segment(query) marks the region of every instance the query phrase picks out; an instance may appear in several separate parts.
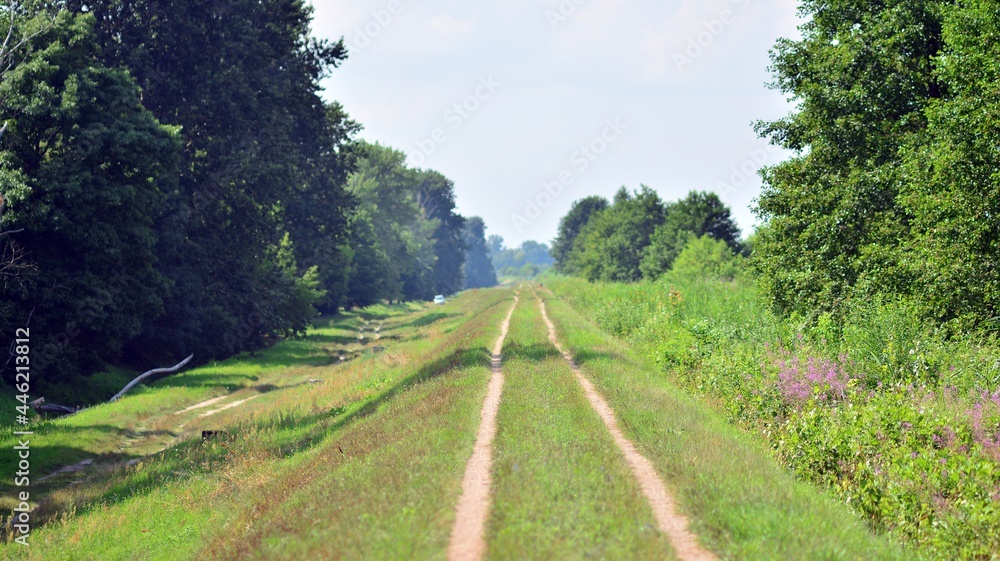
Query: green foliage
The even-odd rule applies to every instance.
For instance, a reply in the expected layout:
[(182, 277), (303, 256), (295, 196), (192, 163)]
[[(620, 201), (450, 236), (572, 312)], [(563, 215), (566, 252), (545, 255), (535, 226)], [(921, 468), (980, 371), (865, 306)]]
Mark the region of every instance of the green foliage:
[(393, 296), (400, 289), (399, 285), (390, 284), (391, 280), (390, 260), (377, 236), (370, 216), (367, 210), (361, 209), (351, 219), (351, 266), (347, 297), (345, 303), (352, 307), (366, 307)]
[(780, 40), (772, 53), (777, 88), (795, 97), (801, 109), (785, 119), (756, 125), (759, 133), (800, 155), (764, 171), (765, 186), (756, 212), (769, 224), (760, 236), (756, 260), (766, 290), (779, 313), (835, 310), (849, 295), (860, 277), (866, 276), (877, 282), (873, 289), (896, 283), (894, 258), (882, 250), (906, 235), (906, 215), (897, 202), (900, 157), (897, 149), (925, 126), (924, 108), (942, 92), (931, 70), (941, 42), (939, 1), (872, 3), (843, 0), (829, 3), (806, 2), (802, 11), (813, 19), (802, 26), (802, 41)]
[(590, 280), (629, 282), (643, 278), (654, 279), (665, 273), (692, 239), (708, 236), (728, 246), (728, 253), (740, 252), (739, 231), (728, 209), (715, 194), (693, 191), (684, 199), (664, 205), (654, 191), (645, 186), (633, 195), (623, 188), (616, 195), (612, 205), (600, 197), (589, 197), (575, 202), (571, 210), (561, 221), (560, 232), (552, 247), (558, 271), (582, 276)]
[(433, 235), (433, 293), (446, 295), (456, 293), (464, 287), (463, 271), (465, 260), (466, 245), (463, 234), (466, 219), (456, 212), (456, 206), (453, 182), (437, 172), (427, 171), (420, 174), (419, 202), (425, 218), (436, 223)]
[[(75, 13), (88, 12), (96, 19), (97, 47), (106, 66), (126, 69), (142, 87), (142, 102), (160, 121), (181, 126), (183, 145), (176, 189), (167, 196), (165, 213), (157, 222), (157, 269), (170, 279), (173, 288), (164, 297), (164, 313), (148, 324), (127, 349), (130, 362), (140, 364), (158, 363), (194, 352), (200, 361), (261, 347), (275, 338), (298, 329), (288, 310), (288, 296), (297, 292), (296, 281), (315, 265), (324, 291), (343, 290), (347, 215), (352, 202), (342, 187), (350, 164), (344, 144), (357, 128), (335, 105), (327, 106), (318, 95), (320, 79), (347, 55), (342, 43), (317, 42), (309, 38), (310, 9), (296, 1), (193, 3), (71, 0), (64, 5)], [(290, 233), (297, 269), (287, 271), (275, 256), (284, 234)], [(335, 304), (341, 294), (328, 294)]]
[(491, 261), (496, 272), (501, 276), (528, 278), (532, 278), (552, 267), (554, 262), (546, 244), (529, 240), (522, 243), (521, 247), (508, 249), (503, 246), (503, 239), (498, 236), (490, 236), (488, 241), (490, 246)]
[(643, 252), (655, 230), (665, 221), (665, 211), (662, 203), (655, 191), (643, 186), (640, 191), (631, 194), (623, 187), (616, 194), (611, 206), (593, 215), (587, 222), (574, 242), (567, 268), (590, 280), (615, 281), (636, 281), (642, 278), (640, 267)]
[(320, 98), (320, 81), (346, 58), (345, 44), (310, 38), (311, 7), (299, 0), (203, 2), (69, 0), (65, 2), (29, 2), (0, 12), (0, 21), (12, 21), (10, 41), (0, 48), (0, 118), (7, 125), (0, 149), (0, 335), (9, 339), (14, 329), (28, 325), (42, 336), (33, 338), (33, 373), (55, 383), (71, 379), (74, 385), (108, 361), (144, 369), (192, 353), (201, 362), (267, 346), (279, 338), (301, 334), (319, 310), (335, 314), (344, 306), (372, 304), (384, 299), (426, 299), (462, 288), (465, 256), (464, 219), (455, 211), (454, 186), (440, 173), (406, 168), (401, 152), (353, 141), (360, 128), (339, 105)]
[[(428, 300), (438, 293), (449, 294), (461, 289), (466, 242), (461, 236), (465, 220), (455, 212), (453, 183), (438, 172), (411, 169), (405, 165), (406, 156), (402, 152), (377, 144), (360, 143), (356, 148), (357, 169), (348, 182), (348, 190), (357, 197), (361, 210), (370, 224), (376, 245), (365, 239), (367, 232), (361, 232), (358, 241), (373, 249), (365, 250), (359, 245), (354, 256), (356, 270), (377, 271), (379, 276), (366, 275), (365, 279), (352, 282), (352, 286), (370, 293), (369, 297), (348, 300), (351, 305), (365, 305), (374, 302), (371, 298), (377, 292), (376, 298)], [(364, 283), (376, 283), (364, 289)], [(359, 222), (358, 227), (369, 228)]]
[(571, 257), (576, 239), (592, 217), (609, 207), (608, 201), (602, 197), (596, 196), (589, 196), (574, 202), (569, 212), (560, 221), (557, 237), (553, 242), (551, 252), (556, 270), (562, 273), (572, 273)]
[(800, 109), (785, 119), (757, 125), (758, 132), (799, 155), (764, 171), (765, 186), (757, 211), (767, 224), (759, 236), (754, 261), (774, 307), (781, 314), (797, 313), (813, 321), (827, 311), (841, 316), (852, 299), (868, 299), (874, 295), (905, 296), (923, 316), (957, 334), (980, 328), (992, 329), (1000, 310), (999, 227), (995, 217), (1000, 210), (1000, 195), (994, 153), (1000, 134), (997, 124), (1000, 113), (1000, 54), (995, 39), (1000, 23), (995, 3), (975, 1), (957, 3), (940, 0), (876, 3), (843, 0), (832, 2), (804, 2), (803, 13), (813, 18), (802, 27), (802, 41), (780, 40), (773, 52), (776, 87), (795, 98)]
[(729, 281), (734, 280), (742, 269), (742, 257), (734, 253), (726, 242), (706, 234), (701, 237), (690, 239), (673, 262), (672, 270), (674, 278), (693, 279), (706, 278)]
[(467, 250), (464, 270), (465, 288), (478, 288), (495, 286), (497, 282), (497, 276), (491, 261), (486, 243), (484, 221), (479, 217), (471, 217), (466, 220), (464, 235)]
[(923, 317), (918, 306), (903, 298), (852, 303), (836, 321), (831, 313), (806, 322), (801, 315), (783, 320), (770, 312), (753, 281), (741, 276), (734, 282), (668, 273), (658, 281), (635, 284), (589, 284), (577, 279), (553, 279), (545, 284), (614, 335), (622, 336), (685, 388), (708, 396), (733, 422), (765, 437), (780, 459), (802, 478), (822, 486), (851, 507), (879, 532), (886, 532), (935, 558), (990, 558), (1000, 550), (995, 529), (1000, 521), (1000, 424), (1000, 352), (994, 340), (948, 338)]
[(986, 324), (995, 330), (995, 320), (1000, 314), (1000, 188), (996, 164), (996, 148), (1000, 142), (1000, 49), (995, 38), (1000, 31), (1000, 12), (994, 2), (970, 1), (943, 8), (943, 50), (937, 61), (937, 76), (948, 94), (930, 104), (926, 112), (928, 120), (926, 134), (904, 152), (903, 183), (899, 200), (910, 216), (910, 238), (897, 250), (899, 263), (912, 283), (911, 293), (915, 295), (925, 315), (949, 326), (954, 331), (962, 331)]
[(0, 230), (23, 230), (12, 240), (25, 250), (40, 271), (30, 288), (4, 282), (3, 299), (9, 305), (0, 321), (0, 332), (12, 336), (15, 328), (28, 326), (40, 336), (33, 339), (35, 354), (31, 373), (52, 383), (92, 371), (104, 359), (119, 358), (125, 344), (139, 334), (145, 323), (163, 312), (163, 294), (170, 286), (164, 275), (155, 269), (155, 218), (162, 213), (180, 149), (176, 129), (161, 125), (141, 103), (139, 89), (125, 71), (106, 68), (96, 58), (92, 16), (61, 12), (53, 21), (45, 15), (24, 22), (18, 36), (35, 35), (22, 51), (23, 60), (4, 75), (0, 88), (4, 117), (11, 129), (4, 135), (0, 160), (0, 187), (9, 209), (0, 220)]
[(731, 216), (731, 211), (715, 193), (692, 191), (684, 199), (666, 204), (666, 217), (664, 223), (657, 228), (650, 240), (650, 245), (646, 247), (640, 267), (644, 278), (655, 279), (671, 268), (675, 260), (691, 239), (707, 235), (728, 245), (732, 252), (740, 252), (739, 230)]

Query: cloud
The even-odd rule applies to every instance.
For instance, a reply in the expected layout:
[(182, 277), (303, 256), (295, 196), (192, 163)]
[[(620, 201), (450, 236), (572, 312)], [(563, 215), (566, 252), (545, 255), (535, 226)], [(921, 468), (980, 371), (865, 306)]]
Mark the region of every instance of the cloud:
[(448, 14), (439, 14), (431, 19), (428, 23), (429, 26), (436, 30), (438, 34), (445, 37), (457, 35), (466, 35), (474, 28), (474, 22), (471, 20), (459, 20)]
[(312, 25), (315, 36), (335, 39), (362, 24), (368, 14), (358, 3), (347, 0), (321, 0), (319, 6), (315, 6), (316, 2), (312, 2), (316, 8)]
[[(618, 0), (505, 0), (501, 2), (457, 2), (453, 0), (399, 0), (402, 9), (388, 18), (378, 16), (391, 0), (312, 0), (316, 7), (316, 34), (334, 39), (344, 34), (352, 47), (351, 59), (325, 81), (327, 99), (338, 99), (365, 127), (364, 136), (412, 154), (439, 127), (447, 128), (448, 138), (427, 160), (427, 165), (455, 180), (458, 206), (464, 214), (484, 216), (491, 233), (503, 235), (512, 246), (528, 238), (551, 239), (571, 201), (592, 194), (611, 196), (619, 186), (650, 185), (668, 199), (682, 197), (689, 189), (716, 189), (720, 183), (732, 183), (733, 166), (741, 167), (760, 143), (748, 124), (757, 119), (780, 117), (790, 109), (782, 93), (766, 91), (768, 51), (776, 38), (794, 33), (797, 0), (669, 0), (647, 3)], [(533, 196), (564, 169), (579, 146), (598, 133), (605, 118), (618, 116), (632, 127), (625, 137), (590, 167), (528, 230), (517, 232), (510, 214), (524, 212), (525, 198)], [(493, 74), (503, 85), (502, 94), (485, 105), (458, 130), (450, 129), (444, 113), (474, 89), (477, 76)], [(680, 72), (673, 57), (728, 7), (735, 16), (692, 63)], [(747, 205), (760, 191), (760, 179), (754, 176), (725, 195), (745, 232), (755, 223)], [(357, 49), (359, 30), (379, 24), (367, 47)], [(546, 14), (563, 10), (566, 19), (554, 26)]]

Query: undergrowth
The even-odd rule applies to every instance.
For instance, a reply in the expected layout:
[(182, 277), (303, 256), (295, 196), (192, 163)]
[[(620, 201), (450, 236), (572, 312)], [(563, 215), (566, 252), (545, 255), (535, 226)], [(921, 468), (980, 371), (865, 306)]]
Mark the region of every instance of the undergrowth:
[(748, 278), (730, 282), (676, 278), (668, 275), (658, 281), (635, 284), (593, 284), (577, 279), (547, 279), (545, 285), (604, 329), (624, 339), (679, 384), (708, 397), (734, 423), (765, 436), (778, 458), (801, 478), (819, 484), (859, 512), (876, 531), (887, 532), (933, 556), (989, 559), (1000, 556), (1000, 395), (1000, 349), (994, 336), (983, 334), (962, 339), (949, 338), (922, 321), (906, 302), (873, 301), (850, 304), (841, 317), (823, 316), (814, 321), (778, 318), (767, 309)]

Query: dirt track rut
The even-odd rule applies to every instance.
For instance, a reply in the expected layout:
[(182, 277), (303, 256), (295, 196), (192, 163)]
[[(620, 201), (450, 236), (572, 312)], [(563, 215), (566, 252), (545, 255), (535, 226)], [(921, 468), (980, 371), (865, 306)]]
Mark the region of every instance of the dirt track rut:
[(518, 298), (515, 294), (513, 305), (501, 326), (501, 334), (494, 346), (492, 354), (492, 372), (487, 395), (481, 414), (481, 421), (472, 456), (468, 462), (462, 484), (462, 493), (456, 509), (456, 521), (452, 531), (448, 551), (448, 559), (452, 561), (478, 560), (483, 558), (486, 547), (484, 535), (490, 504), (491, 473), (492, 465), (492, 442), (497, 431), (497, 417), (504, 381), (501, 365), (501, 351), (508, 331), (511, 318), (518, 302)]
[(702, 547), (688, 528), (689, 522), (685, 516), (677, 512), (675, 503), (650, 461), (639, 452), (635, 446), (624, 434), (619, 427), (612, 409), (588, 379), (582, 373), (571, 355), (560, 345), (555, 332), (555, 327), (547, 314), (544, 302), (540, 297), (538, 300), (542, 315), (548, 328), (549, 339), (570, 365), (592, 406), (601, 418), (637, 480), (652, 509), (659, 528), (668, 538), (678, 557), (683, 560), (699, 561), (717, 559), (714, 555)]

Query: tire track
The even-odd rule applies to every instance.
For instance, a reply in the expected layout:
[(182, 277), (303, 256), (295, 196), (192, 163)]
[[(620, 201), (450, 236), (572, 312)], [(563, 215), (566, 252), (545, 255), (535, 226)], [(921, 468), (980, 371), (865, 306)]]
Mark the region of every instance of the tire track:
[(456, 508), (456, 518), (451, 535), (447, 554), (449, 561), (467, 561), (480, 560), (484, 557), (486, 546), (484, 537), (490, 504), (491, 471), (492, 467), (492, 442), (497, 431), (497, 417), (504, 381), (501, 365), (501, 352), (513, 313), (518, 303), (518, 297), (515, 293), (513, 305), (501, 326), (501, 334), (494, 346), (492, 353), (491, 377), (486, 398), (481, 414), (481, 421), (472, 456), (468, 462), (462, 484), (462, 493)]
[(612, 409), (588, 379), (583, 376), (572, 356), (559, 344), (555, 332), (555, 327), (547, 314), (544, 301), (536, 295), (545, 322), (548, 328), (549, 339), (570, 365), (578, 381), (582, 386), (589, 401), (604, 423), (639, 483), (643, 493), (649, 502), (660, 530), (667, 536), (679, 559), (692, 561), (715, 560), (715, 555), (702, 547), (694, 534), (690, 532), (688, 518), (677, 511), (675, 502), (649, 460), (640, 453), (635, 446), (624, 434), (619, 427)]

